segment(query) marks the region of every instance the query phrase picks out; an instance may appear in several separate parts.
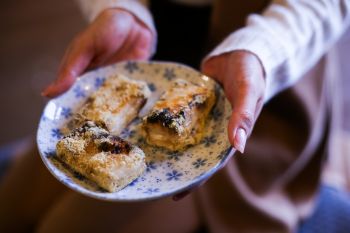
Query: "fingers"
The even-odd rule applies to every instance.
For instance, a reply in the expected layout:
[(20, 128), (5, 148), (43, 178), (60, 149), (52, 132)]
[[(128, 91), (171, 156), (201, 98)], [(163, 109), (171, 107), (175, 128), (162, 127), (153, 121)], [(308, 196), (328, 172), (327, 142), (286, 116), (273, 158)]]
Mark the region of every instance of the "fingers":
[[(251, 133), (256, 120), (263, 106), (263, 98), (265, 87), (265, 83), (262, 71), (246, 65), (234, 76), (235, 82), (228, 81), (224, 82), (226, 94), (232, 106), (232, 113), (228, 127), (228, 136), (231, 144), (239, 151), (243, 154), (247, 139)], [(226, 80), (230, 80), (227, 77)]]
[(206, 74), (214, 78), (224, 86), (226, 96), (231, 104), (232, 108), (232, 114), (229, 121), (228, 130), (228, 134), (229, 140), (233, 147), (242, 153), (243, 153), (247, 139), (251, 133), (255, 122), (263, 106), (263, 97), (265, 89), (265, 85), (264, 72), (260, 62), (256, 56), (246, 51), (236, 51), (224, 54), (211, 58), (203, 64), (202, 71)]
[(265, 82), (263, 72), (257, 61), (250, 61), (247, 63), (243, 63), (236, 75), (232, 74), (235, 80), (233, 84), (227, 77), (224, 83), (225, 91), (227, 96), (232, 106), (232, 113), (228, 127), (228, 135), (230, 142), (236, 149), (242, 153), (244, 153), (244, 151), (247, 139), (251, 133), (256, 120), (263, 106), (263, 98), (265, 87)]
[(76, 39), (71, 45), (68, 49), (63, 59), (62, 64), (59, 70), (58, 75), (56, 80), (45, 89), (42, 93), (42, 95), (51, 98), (59, 95), (68, 90), (73, 84), (78, 76), (83, 73), (90, 63), (93, 58), (93, 49), (91, 45), (87, 42), (82, 39)]
[(231, 117), (229, 121), (228, 130), (228, 135), (230, 142), (236, 149), (242, 153), (244, 153), (244, 149), (245, 147), (246, 141), (252, 130), (253, 126), (255, 122), (256, 116), (255, 114), (257, 106), (257, 98), (248, 94), (242, 94), (238, 96), (231, 102), (233, 107)]
[(57, 79), (42, 92), (42, 96), (53, 97), (61, 94), (69, 89), (73, 84), (77, 77), (81, 75), (86, 70), (128, 59), (147, 59), (150, 55), (150, 48), (152, 47), (153, 35), (150, 29), (143, 25), (138, 23), (135, 17), (129, 12), (115, 8), (103, 11), (91, 25), (79, 36), (74, 40), (63, 59), (62, 64), (59, 70)]

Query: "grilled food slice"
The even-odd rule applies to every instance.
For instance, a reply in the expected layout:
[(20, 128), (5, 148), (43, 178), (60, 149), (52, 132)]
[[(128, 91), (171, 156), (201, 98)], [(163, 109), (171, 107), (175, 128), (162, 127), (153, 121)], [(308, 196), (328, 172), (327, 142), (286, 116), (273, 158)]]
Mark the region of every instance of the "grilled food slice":
[(215, 93), (212, 87), (202, 86), (180, 79), (173, 82), (169, 90), (162, 94), (162, 95), (148, 115), (143, 120), (143, 127), (147, 143), (153, 145), (166, 148), (170, 150), (180, 150), (190, 145), (198, 143), (202, 137), (206, 119), (215, 102)]
[(136, 146), (131, 144), (116, 136), (112, 136), (104, 127), (89, 120), (81, 127), (74, 130), (58, 142), (56, 146), (57, 156), (65, 163), (74, 170), (91, 180), (95, 182), (101, 187), (110, 192), (114, 192), (120, 190), (130, 183), (144, 172), (146, 167), (144, 152)]
[(137, 116), (139, 111), (144, 105), (151, 93), (146, 82), (140, 81), (132, 80), (123, 75), (119, 74), (107, 79), (101, 87), (94, 93), (92, 95), (78, 113), (75, 120), (75, 125), (80, 125), (87, 120), (104, 123), (110, 132), (117, 135)]

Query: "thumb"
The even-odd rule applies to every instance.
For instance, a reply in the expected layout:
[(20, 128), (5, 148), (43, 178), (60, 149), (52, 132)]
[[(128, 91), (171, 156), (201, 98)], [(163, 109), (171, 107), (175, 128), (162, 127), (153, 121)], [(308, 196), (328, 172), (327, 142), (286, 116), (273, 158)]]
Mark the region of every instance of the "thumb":
[(220, 83), (222, 83), (223, 80), (221, 80), (221, 71), (226, 69), (225, 68), (226, 62), (225, 63), (226, 54), (220, 56), (216, 56), (209, 58), (210, 59), (204, 61), (201, 65), (201, 72), (206, 75), (216, 80)]
[(243, 153), (247, 139), (251, 132), (256, 118), (259, 113), (262, 106), (260, 100), (253, 95), (249, 94), (249, 90), (243, 90), (241, 94), (234, 96), (231, 101), (232, 107), (232, 114), (229, 121), (228, 130), (228, 136), (231, 144), (239, 151)]
[(77, 40), (70, 47), (67, 51), (62, 61), (62, 64), (59, 70), (58, 74), (57, 79), (46, 88), (42, 93), (42, 95), (51, 98), (55, 97), (61, 94), (69, 89), (74, 83), (77, 77), (83, 73), (89, 65), (93, 58), (93, 54), (92, 50), (89, 45), (82, 43), (78, 43), (81, 41)]

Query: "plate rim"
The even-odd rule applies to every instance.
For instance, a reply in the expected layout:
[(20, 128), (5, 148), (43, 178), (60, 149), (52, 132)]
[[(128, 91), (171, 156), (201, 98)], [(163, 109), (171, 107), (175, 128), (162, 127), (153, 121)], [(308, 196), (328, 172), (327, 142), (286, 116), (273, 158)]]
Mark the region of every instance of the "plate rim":
[[(221, 159), (211, 169), (204, 172), (200, 175), (196, 177), (188, 184), (180, 188), (175, 191), (169, 192), (163, 192), (159, 194), (155, 194), (150, 196), (144, 196), (140, 198), (135, 198), (127, 199), (118, 197), (110, 198), (92, 194), (93, 191), (87, 191), (84, 189), (79, 189), (65, 180), (60, 179), (60, 177), (49, 166), (55, 166), (56, 169), (61, 170), (52, 163), (49, 164), (49, 160), (46, 156), (41, 150), (39, 144), (39, 135), (40, 131), (39, 128), (42, 123), (42, 119), (46, 109), (50, 103), (61, 97), (65, 95), (77, 85), (79, 85), (80, 80), (85, 76), (97, 71), (118, 65), (122, 66), (124, 64), (130, 63), (130, 62), (149, 65), (151, 64), (174, 65), (187, 68), (201, 75), (206, 76), (197, 70), (190, 66), (176, 62), (170, 61), (158, 61), (156, 60), (148, 61), (128, 60), (124, 61), (115, 63), (92, 70), (86, 72), (79, 76), (69, 90), (61, 95), (47, 101), (40, 117), (36, 134), (36, 146), (38, 150), (40, 157), (47, 169), (59, 182), (64, 184), (65, 186), (74, 191), (89, 197), (100, 200), (111, 202), (137, 202), (155, 200), (161, 198), (172, 196), (200, 186), (202, 181), (206, 181), (226, 164), (229, 159), (234, 155), (235, 150), (231, 145), (225, 149), (225, 154), (223, 154)], [(221, 86), (216, 80), (211, 78), (213, 81)], [(63, 173), (63, 171), (59, 171)]]

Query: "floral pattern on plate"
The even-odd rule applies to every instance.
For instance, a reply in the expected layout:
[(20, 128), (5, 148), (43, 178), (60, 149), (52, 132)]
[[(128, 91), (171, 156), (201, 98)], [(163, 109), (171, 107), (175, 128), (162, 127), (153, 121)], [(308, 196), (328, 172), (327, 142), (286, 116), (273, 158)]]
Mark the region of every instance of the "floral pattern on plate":
[[(204, 136), (200, 143), (180, 152), (171, 152), (164, 149), (150, 146), (146, 144), (144, 139), (140, 133), (141, 117), (147, 113), (163, 91), (169, 87), (171, 81), (177, 78), (187, 79), (193, 82), (208, 85), (212, 80), (191, 68), (180, 64), (167, 62), (138, 62), (130, 61), (116, 64), (89, 72), (80, 77), (71, 89), (64, 94), (48, 102), (41, 117), (37, 134), (37, 142), (41, 158), (51, 173), (60, 181), (70, 188), (85, 195), (99, 199), (113, 201), (137, 201), (154, 199), (176, 194), (189, 188), (194, 187), (215, 173), (233, 153), (227, 137), (227, 126), (229, 117), (231, 113), (231, 107), (224, 95), (223, 91), (218, 84), (216, 89), (217, 101), (208, 119)], [(121, 73), (131, 78), (146, 81), (150, 88), (152, 94), (146, 105), (141, 111), (138, 117), (122, 132), (120, 136), (136, 144), (143, 149), (146, 155), (147, 168), (143, 175), (118, 192), (110, 193), (103, 190), (95, 184), (57, 160), (55, 149), (57, 141), (67, 132), (66, 126), (76, 112), (93, 92), (102, 85), (106, 79), (116, 73)]]

